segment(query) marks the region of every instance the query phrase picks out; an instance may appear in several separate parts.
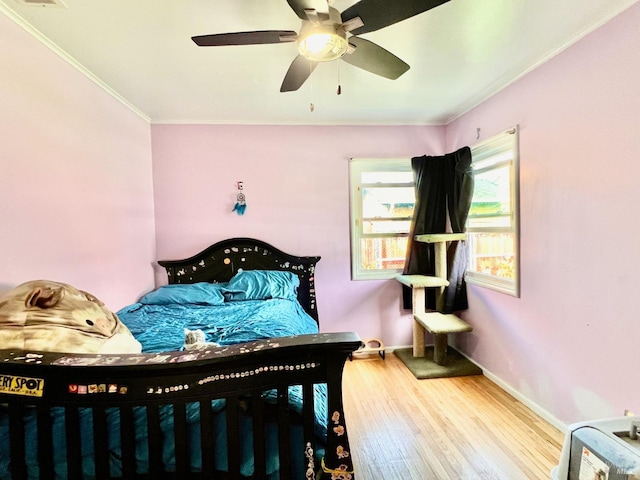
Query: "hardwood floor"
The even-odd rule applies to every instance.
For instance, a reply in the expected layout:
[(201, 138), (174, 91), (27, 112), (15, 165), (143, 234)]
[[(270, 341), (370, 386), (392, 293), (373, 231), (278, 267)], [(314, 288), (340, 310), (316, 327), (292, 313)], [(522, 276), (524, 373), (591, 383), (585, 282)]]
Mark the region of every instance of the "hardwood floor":
[(346, 362), (344, 377), (344, 398), (345, 414), (357, 480), (437, 480), (454, 479), (521, 480), (550, 479), (550, 471), (558, 462), (564, 435), (483, 375), (440, 379), (417, 380), (395, 355), (388, 353), (385, 361), (378, 356), (362, 357)]

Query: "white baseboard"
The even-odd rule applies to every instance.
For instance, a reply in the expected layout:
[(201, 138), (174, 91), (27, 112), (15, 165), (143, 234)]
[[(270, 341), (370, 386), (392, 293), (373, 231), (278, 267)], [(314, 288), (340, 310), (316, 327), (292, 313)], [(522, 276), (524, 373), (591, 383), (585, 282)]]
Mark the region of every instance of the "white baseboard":
[[(566, 434), (568, 430), (568, 426), (539, 405), (511, 386), (473, 359), (456, 349), (460, 354), (464, 356), (469, 360), (479, 366), (483, 370), (483, 375), (519, 401), (550, 424), (559, 430), (564, 434)], [(407, 348), (411, 348), (411, 344), (404, 346), (386, 346), (386, 352), (392, 352), (396, 349)]]
[(568, 426), (539, 405), (509, 385), (494, 374), (487, 370), (479, 364), (478, 365), (483, 371), (483, 375), (519, 401), (550, 424), (554, 426), (564, 434), (566, 434), (568, 430)]

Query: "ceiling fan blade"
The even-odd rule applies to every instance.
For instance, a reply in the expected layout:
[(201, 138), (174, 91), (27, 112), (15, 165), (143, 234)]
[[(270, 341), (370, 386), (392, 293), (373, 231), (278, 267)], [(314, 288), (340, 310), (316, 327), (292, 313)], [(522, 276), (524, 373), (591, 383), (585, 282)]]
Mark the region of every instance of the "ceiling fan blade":
[(342, 14), (342, 18), (345, 22), (359, 16), (364, 23), (364, 26), (353, 30), (351, 34), (358, 35), (378, 30), (394, 24), (434, 8), (443, 4), (451, 0), (362, 0), (346, 9)]
[(328, 13), (328, 7), (327, 0), (287, 0), (288, 3), (293, 10), (299, 18), (303, 20), (307, 20), (307, 16), (305, 12), (306, 9), (310, 9), (315, 10), (320, 13)]
[(357, 48), (350, 54), (346, 54), (341, 57), (345, 62), (380, 76), (394, 80), (409, 70), (410, 66), (399, 58), (385, 49), (374, 43), (364, 39), (356, 37), (351, 37), (348, 42), (352, 44)]
[(286, 74), (281, 87), (280, 92), (285, 92), (298, 90), (304, 83), (319, 63), (311, 61), (300, 55), (298, 55), (293, 61)]
[(296, 32), (292, 31), (261, 31), (241, 32), (216, 34), (197, 36), (191, 38), (198, 46), (218, 46), (241, 45), (272, 44), (294, 41), (297, 37)]

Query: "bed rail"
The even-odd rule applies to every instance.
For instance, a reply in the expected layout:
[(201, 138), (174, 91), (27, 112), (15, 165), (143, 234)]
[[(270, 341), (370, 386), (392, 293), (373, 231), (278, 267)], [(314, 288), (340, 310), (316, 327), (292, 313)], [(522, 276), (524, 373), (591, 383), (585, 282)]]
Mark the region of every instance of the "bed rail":
[[(82, 478), (86, 473), (86, 455), (89, 450), (97, 479), (126, 478), (207, 478), (241, 479), (241, 423), (251, 422), (255, 479), (268, 478), (264, 445), (270, 441), (266, 433), (271, 422), (276, 422), (281, 480), (294, 478), (293, 466), (302, 462), (309, 478), (315, 478), (315, 472), (322, 471), (321, 478), (328, 479), (342, 471), (344, 478), (354, 478), (342, 401), (342, 374), (345, 359), (362, 344), (356, 333), (346, 332), (287, 337), (192, 352), (126, 355), (88, 355), (0, 350), (0, 409), (8, 417), (10, 470), (11, 479), (53, 479), (57, 456), (65, 454), (68, 478)], [(318, 446), (314, 429), (314, 386), (326, 383), (327, 405), (327, 438), (324, 458), (320, 462), (308, 452)], [(225, 400), (226, 446), (227, 472), (222, 473), (216, 464), (218, 441), (213, 429), (219, 399)], [(166, 466), (167, 434), (160, 419), (168, 413), (172, 416), (175, 465)], [(192, 409), (198, 410), (200, 468), (193, 469), (194, 428), (189, 423)], [(38, 472), (28, 471), (29, 435), (37, 435)], [(302, 411), (291, 410), (290, 386), (299, 386), (304, 400)], [(290, 432), (295, 425), (302, 434), (304, 445), (295, 445)], [(144, 443), (135, 434), (141, 420), (146, 433)], [(273, 403), (264, 401), (265, 392), (276, 392)], [(119, 427), (114, 431), (110, 415), (117, 415)], [(62, 429), (54, 426), (61, 414), (64, 419)], [(92, 428), (90, 435), (86, 433), (87, 415)], [(37, 424), (36, 430), (26, 427), (31, 420)]]

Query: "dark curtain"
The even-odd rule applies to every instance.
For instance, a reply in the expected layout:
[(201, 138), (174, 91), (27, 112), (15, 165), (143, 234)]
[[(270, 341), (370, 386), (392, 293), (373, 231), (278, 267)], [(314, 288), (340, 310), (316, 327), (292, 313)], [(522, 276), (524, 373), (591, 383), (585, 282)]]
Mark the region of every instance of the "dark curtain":
[[(473, 177), (471, 169), (471, 151), (468, 146), (457, 151), (443, 156), (425, 156), (411, 158), (414, 175), (416, 198), (413, 220), (409, 237), (404, 274), (435, 275), (434, 245), (412, 240), (416, 235), (447, 232), (447, 218), (453, 233), (465, 232), (465, 226), (473, 194)], [(447, 252), (447, 268), (450, 285), (445, 289), (444, 314), (468, 308), (466, 289), (464, 278), (467, 262), (467, 252), (463, 242), (454, 241), (450, 243)], [(403, 287), (404, 308), (411, 309), (411, 290), (407, 287)], [(427, 308), (435, 309), (435, 291), (427, 290)]]

